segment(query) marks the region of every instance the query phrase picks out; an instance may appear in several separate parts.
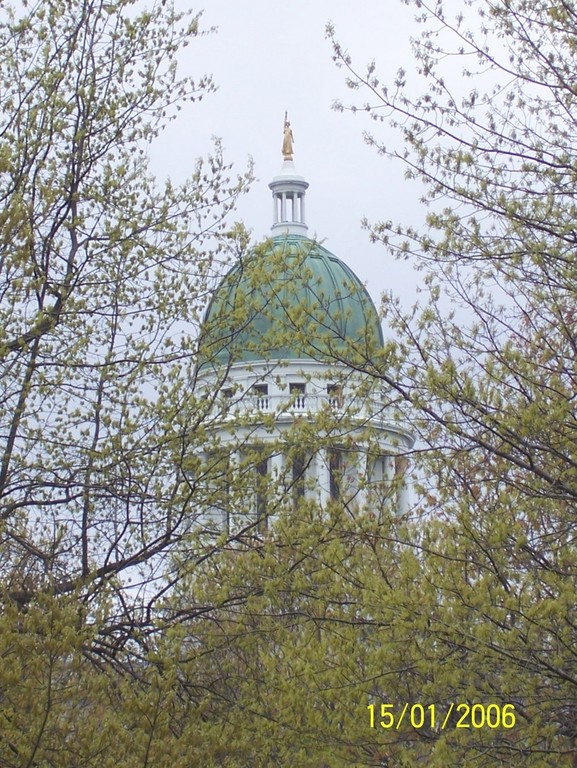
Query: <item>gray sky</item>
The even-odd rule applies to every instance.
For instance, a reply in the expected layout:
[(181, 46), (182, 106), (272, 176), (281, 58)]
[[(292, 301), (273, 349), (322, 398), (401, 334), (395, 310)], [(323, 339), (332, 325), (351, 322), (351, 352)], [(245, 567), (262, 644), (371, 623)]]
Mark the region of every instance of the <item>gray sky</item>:
[[(200, 103), (188, 106), (162, 137), (153, 152), (153, 166), (158, 175), (169, 174), (176, 182), (198, 157), (209, 149), (212, 134), (222, 139), (226, 157), (241, 170), (252, 155), (258, 180), (242, 202), (237, 218), (244, 220), (257, 240), (268, 235), (272, 219), (272, 203), (268, 182), (280, 170), (284, 111), (288, 111), (295, 139), (295, 166), (310, 184), (307, 194), (307, 220), (309, 232), (356, 271), (377, 303), (382, 290), (389, 288), (403, 297), (414, 297), (415, 276), (406, 263), (395, 261), (379, 245), (371, 245), (359, 222), (363, 218), (422, 221), (418, 186), (404, 181), (402, 165), (380, 157), (363, 142), (362, 131), (374, 127), (383, 135), (386, 127), (371, 123), (364, 114), (337, 113), (330, 108), (335, 98), (347, 102), (351, 93), (344, 85), (345, 74), (332, 61), (330, 44), (325, 38), (325, 24), (332, 20), (341, 43), (351, 54), (360, 71), (374, 57), (382, 79), (391, 82), (400, 66), (411, 69), (409, 38), (417, 32), (412, 10), (397, 0), (367, 0), (354, 4), (347, 0), (292, 0), (291, 4), (263, 0), (205, 0), (203, 26), (219, 28), (216, 33), (195, 41), (185, 50), (184, 71), (195, 76), (212, 73), (219, 90)], [(402, 148), (399, 136), (389, 131), (391, 147)]]

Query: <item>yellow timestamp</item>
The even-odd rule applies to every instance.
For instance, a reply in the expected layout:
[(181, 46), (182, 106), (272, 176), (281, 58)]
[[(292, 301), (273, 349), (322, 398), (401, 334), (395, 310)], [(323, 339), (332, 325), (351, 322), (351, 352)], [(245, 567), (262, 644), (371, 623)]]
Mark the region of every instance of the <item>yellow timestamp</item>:
[(419, 703), (399, 705), (382, 703), (368, 705), (370, 728), (400, 729), (402, 724), (409, 725), (414, 729), (429, 728), (433, 730), (443, 730), (447, 728), (470, 728), (511, 729), (516, 725), (515, 706), (509, 703), (504, 705), (488, 704), (451, 703), (447, 710), (438, 711), (435, 704), (424, 705)]

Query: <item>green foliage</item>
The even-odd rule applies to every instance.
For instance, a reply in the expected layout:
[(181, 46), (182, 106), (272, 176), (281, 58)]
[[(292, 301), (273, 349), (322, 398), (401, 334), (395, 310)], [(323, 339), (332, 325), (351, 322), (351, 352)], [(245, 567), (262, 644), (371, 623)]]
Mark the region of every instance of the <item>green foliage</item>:
[(177, 73), (178, 53), (200, 33), (199, 16), (175, 12), (164, 2), (145, 10), (129, 0), (96, 3), (53, 0), (15, 8), (4, 6), (0, 18), (2, 69), (0, 76), (0, 378), (0, 518), (2, 522), (2, 574), (9, 594), (23, 606), (38, 593), (62, 594), (83, 592), (89, 600), (102, 589), (116, 591), (107, 627), (99, 633), (102, 654), (114, 656), (138, 626), (144, 633), (152, 627), (151, 613), (171, 549), (188, 534), (203, 491), (192, 488), (182, 469), (184, 448), (202, 438), (208, 403), (196, 403), (189, 390), (193, 379), (198, 321), (218, 264), (229, 257), (226, 218), (251, 176), (231, 178), (217, 142), (213, 156), (198, 161), (182, 185), (156, 181), (147, 167), (147, 145), (186, 102), (200, 99), (214, 88), (209, 77), (182, 77)]
[[(397, 536), (407, 535), (391, 526), (386, 536), (372, 515), (353, 517), (337, 504), (323, 511), (307, 505), (286, 512), (270, 536), (245, 551), (236, 550), (211, 561), (190, 588), (183, 581), (184, 593), (180, 599), (186, 601), (189, 594), (214, 607), (193, 625), (183, 645), (185, 661), (182, 667), (191, 688), (204, 702), (205, 717), (221, 724), (221, 749), (228, 751), (231, 766), (297, 764), (301, 766), (379, 765), (375, 761), (383, 741), (381, 734), (368, 728), (367, 705), (372, 698), (409, 696), (411, 640), (419, 634), (419, 622), (402, 598), (411, 594), (414, 559), (403, 570)], [(199, 664), (204, 665), (204, 675), (199, 679)]]
[[(192, 333), (211, 286), (216, 262), (248, 246), (242, 227), (225, 234), (224, 217), (248, 180), (230, 180), (218, 147), (183, 186), (159, 185), (146, 170), (145, 147), (185, 98), (199, 98), (212, 84), (176, 77), (177, 51), (198, 33), (198, 19), (176, 16), (162, 4), (141, 12), (130, 4), (43, 3), (21, 13), (5, 10), (0, 29), (4, 57), (0, 127), (0, 380), (1, 384), (0, 509), (2, 520), (0, 599), (0, 761), (7, 766), (328, 766), (574, 766), (576, 761), (575, 698), (576, 452), (575, 433), (575, 207), (574, 52), (577, 12), (571, 2), (469, 2), (470, 22), (418, 0), (423, 33), (414, 50), (425, 91), (420, 98), (407, 71), (382, 81), (373, 61), (363, 77), (333, 37), (335, 58), (349, 73), (349, 85), (370, 95), (364, 112), (379, 119), (385, 108), (403, 135), (408, 173), (425, 183), (429, 210), (426, 232), (385, 223), (371, 225), (370, 236), (424, 267), (429, 303), (407, 315), (389, 298), (383, 308), (397, 339), (382, 349), (338, 349), (338, 356), (385, 384), (390, 398), (407, 402), (419, 435), (419, 510), (410, 520), (394, 517), (395, 481), (367, 509), (343, 494), (321, 508), (314, 496), (293, 494), (294, 476), (256, 477), (254, 469), (262, 455), (249, 414), (234, 397), (221, 403), (218, 391), (192, 396), (197, 345)], [(271, 413), (261, 419), (267, 450), (299, 459), (338, 444), (352, 454), (359, 439), (372, 450), (371, 424), (358, 425), (359, 412), (328, 408), (279, 436)], [(233, 535), (205, 536), (193, 528), (199, 514), (213, 503), (242, 514), (258, 495), (265, 496), (274, 527), (252, 521)], [(456, 705), (514, 706), (514, 727), (459, 727), (449, 711)], [(399, 717), (405, 705), (435, 706), (436, 720), (384, 729), (381, 703)], [(225, 419), (239, 459), (232, 473), (214, 429)], [(471, 93), (450, 93), (458, 57), (475, 81)], [(219, 337), (218, 323), (252, 318), (250, 301), (206, 331)], [(291, 322), (269, 337), (281, 349), (291, 340)], [(373, 383), (364, 381), (358, 399), (371, 398)], [(378, 714), (371, 728), (369, 704)]]
[(514, 702), (519, 717), (512, 731), (443, 732), (433, 741), (425, 764), (528, 765), (575, 765), (575, 627), (572, 603), (575, 592), (576, 444), (575, 438), (576, 342), (574, 315), (576, 278), (574, 181), (577, 169), (577, 134), (574, 121), (575, 43), (577, 9), (573, 2), (471, 2), (453, 14), (449, 3), (416, 2), (423, 34), (413, 43), (417, 74), (380, 75), (373, 62), (362, 75), (328, 28), (336, 62), (347, 70), (351, 87), (366, 94), (364, 111), (379, 124), (387, 113), (404, 140), (404, 152), (390, 151), (374, 131), (366, 139), (383, 155), (402, 155), (408, 176), (423, 183), (429, 212), (424, 232), (386, 222), (368, 225), (372, 237), (403, 258), (410, 256), (427, 274), (428, 305), (407, 315), (387, 296), (383, 308), (398, 339), (397, 369), (380, 373), (412, 406), (422, 446), (422, 536), (418, 539), (423, 567), (420, 587), (429, 600), (430, 620), (424, 635), (433, 643), (427, 664), (434, 683), (421, 689), (441, 701)]

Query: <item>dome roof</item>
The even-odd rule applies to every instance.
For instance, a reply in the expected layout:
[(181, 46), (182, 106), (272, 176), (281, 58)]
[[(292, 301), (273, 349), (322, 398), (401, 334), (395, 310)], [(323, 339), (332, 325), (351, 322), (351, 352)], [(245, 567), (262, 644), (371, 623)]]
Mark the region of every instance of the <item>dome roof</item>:
[(217, 288), (207, 309), (203, 323), (200, 350), (200, 365), (224, 366), (237, 362), (251, 362), (261, 360), (315, 359), (320, 361), (351, 358), (355, 349), (365, 355), (377, 345), (383, 346), (383, 337), (377, 311), (363, 284), (346, 265), (322, 246), (299, 234), (288, 234), (274, 237), (232, 268)]

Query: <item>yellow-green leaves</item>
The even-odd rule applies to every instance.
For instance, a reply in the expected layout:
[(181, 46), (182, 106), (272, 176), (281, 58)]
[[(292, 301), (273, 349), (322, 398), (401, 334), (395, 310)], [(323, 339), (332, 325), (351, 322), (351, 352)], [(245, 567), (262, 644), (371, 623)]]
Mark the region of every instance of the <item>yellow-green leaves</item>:
[(200, 312), (228, 247), (228, 215), (251, 176), (233, 177), (217, 142), (212, 155), (198, 162), (182, 185), (155, 179), (147, 168), (146, 147), (182, 102), (213, 90), (211, 78), (181, 76), (176, 66), (179, 49), (200, 33), (198, 17), (161, 3), (145, 10), (126, 0), (93, 3), (59, 1), (1, 9), (0, 44), (2, 50), (0, 144), (0, 518), (4, 524), (0, 578), (16, 584), (22, 606), (48, 595), (74, 594), (89, 602), (105, 592), (112, 602), (107, 639), (99, 638), (112, 657), (132, 637), (135, 651), (142, 639), (137, 630), (151, 625), (159, 576), (168, 570), (172, 549), (188, 535), (199, 504), (183, 474), (185, 447), (202, 440), (207, 404), (190, 396)]

